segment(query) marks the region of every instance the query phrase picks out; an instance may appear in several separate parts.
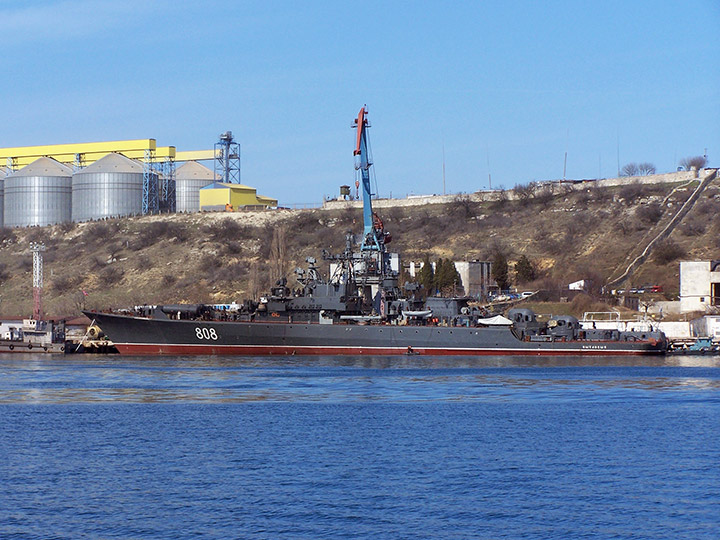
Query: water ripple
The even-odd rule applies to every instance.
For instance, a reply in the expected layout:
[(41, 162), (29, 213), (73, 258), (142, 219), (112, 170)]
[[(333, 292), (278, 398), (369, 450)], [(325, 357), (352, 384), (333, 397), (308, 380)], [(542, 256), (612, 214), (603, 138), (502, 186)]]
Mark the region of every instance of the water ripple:
[(509, 402), (577, 401), (606, 402), (633, 400), (717, 401), (720, 397), (720, 360), (712, 357), (682, 357), (625, 359), (549, 358), (427, 358), (413, 359), (392, 357), (294, 358), (281, 359), (216, 357), (157, 359), (110, 356), (104, 357), (77, 356), (61, 357), (36, 354), (0, 357), (0, 403), (49, 403), (116, 402), (147, 403), (182, 402), (217, 403), (253, 402), (355, 402), (496, 401)]

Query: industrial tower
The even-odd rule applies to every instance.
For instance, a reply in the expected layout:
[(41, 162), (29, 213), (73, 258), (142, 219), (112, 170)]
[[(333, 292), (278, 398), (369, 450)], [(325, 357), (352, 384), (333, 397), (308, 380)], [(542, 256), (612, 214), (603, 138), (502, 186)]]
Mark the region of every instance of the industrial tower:
[(44, 243), (34, 242), (30, 242), (30, 249), (33, 254), (33, 319), (37, 321), (42, 319), (42, 299), (43, 277), (43, 261), (42, 252), (46, 250)]
[(224, 183), (240, 183), (240, 148), (239, 143), (235, 142), (231, 131), (227, 131), (220, 135), (219, 141), (215, 143), (214, 148), (215, 161), (214, 162), (214, 171), (217, 178)]

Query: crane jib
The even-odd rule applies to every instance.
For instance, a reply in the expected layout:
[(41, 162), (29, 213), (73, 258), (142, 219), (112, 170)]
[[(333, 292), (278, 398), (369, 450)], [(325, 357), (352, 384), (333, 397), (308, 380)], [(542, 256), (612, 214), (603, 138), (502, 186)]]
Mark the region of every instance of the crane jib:
[(360, 171), (362, 181), (363, 205), (364, 239), (361, 246), (361, 250), (375, 250), (382, 251), (380, 244), (382, 240), (377, 236), (383, 234), (382, 230), (377, 232), (374, 226), (369, 169), (371, 165), (368, 156), (367, 131), (368, 123), (366, 116), (366, 107), (362, 107), (353, 125), (357, 130), (357, 142), (354, 155), (358, 157), (356, 164), (356, 170)]

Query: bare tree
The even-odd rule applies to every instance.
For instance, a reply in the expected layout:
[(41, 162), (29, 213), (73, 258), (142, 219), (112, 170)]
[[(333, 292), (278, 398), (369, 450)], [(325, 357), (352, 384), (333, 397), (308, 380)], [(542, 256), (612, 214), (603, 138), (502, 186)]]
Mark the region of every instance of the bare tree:
[(465, 219), (470, 219), (476, 215), (478, 206), (476, 202), (471, 199), (468, 195), (457, 195), (448, 206), (449, 211), (453, 214), (457, 215)]
[(621, 176), (639, 176), (655, 174), (656, 172), (656, 167), (651, 163), (646, 162), (640, 163), (636, 163), (632, 162), (625, 165), (621, 170)]
[(508, 201), (508, 195), (506, 189), (501, 189), (496, 192), (497, 194), (497, 198), (492, 206), (496, 209), (500, 209), (504, 208)]
[(261, 278), (260, 271), (260, 266), (257, 261), (253, 261), (250, 266), (250, 271), (248, 285), (248, 291), (250, 298), (254, 300), (258, 298), (262, 290)]
[(642, 175), (652, 175), (656, 173), (656, 168), (653, 163), (643, 162), (645, 163), (641, 163), (638, 165), (639, 173)]
[(526, 184), (516, 184), (512, 191), (515, 197), (520, 203), (523, 206), (527, 206), (531, 201), (535, 194), (536, 184), (533, 182)]
[(287, 263), (287, 253), (286, 231), (284, 226), (280, 225), (273, 229), (273, 236), (270, 249), (271, 278), (271, 282), (274, 283), (281, 278), (285, 276)]
[(693, 166), (697, 171), (705, 167), (707, 163), (707, 158), (703, 156), (695, 156), (693, 157), (689, 157), (683, 158), (680, 162), (680, 166), (687, 170), (687, 171), (692, 170)]
[(123, 248), (124, 247), (122, 243), (113, 243), (108, 246), (107, 250), (109, 251), (108, 262), (116, 262), (119, 255)]
[(621, 176), (637, 176), (640, 174), (640, 170), (638, 164), (634, 163), (629, 163), (622, 167), (621, 172)]
[(547, 207), (553, 200), (555, 196), (555, 191), (553, 183), (545, 183), (537, 190), (535, 194), (535, 198), (543, 207)]

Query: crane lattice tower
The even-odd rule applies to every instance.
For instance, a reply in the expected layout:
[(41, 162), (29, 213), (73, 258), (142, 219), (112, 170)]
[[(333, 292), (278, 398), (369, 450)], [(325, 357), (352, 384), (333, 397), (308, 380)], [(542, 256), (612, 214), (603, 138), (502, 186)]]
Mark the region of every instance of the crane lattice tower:
[(240, 183), (240, 146), (234, 139), (231, 131), (227, 131), (220, 135), (219, 141), (215, 143), (214, 148), (215, 156), (214, 169), (215, 175), (221, 182), (228, 183)]
[(31, 241), (30, 248), (33, 255), (33, 319), (38, 320), (42, 320), (43, 315), (42, 310), (43, 267), (43, 261), (42, 252), (46, 250), (44, 243), (32, 242)]

